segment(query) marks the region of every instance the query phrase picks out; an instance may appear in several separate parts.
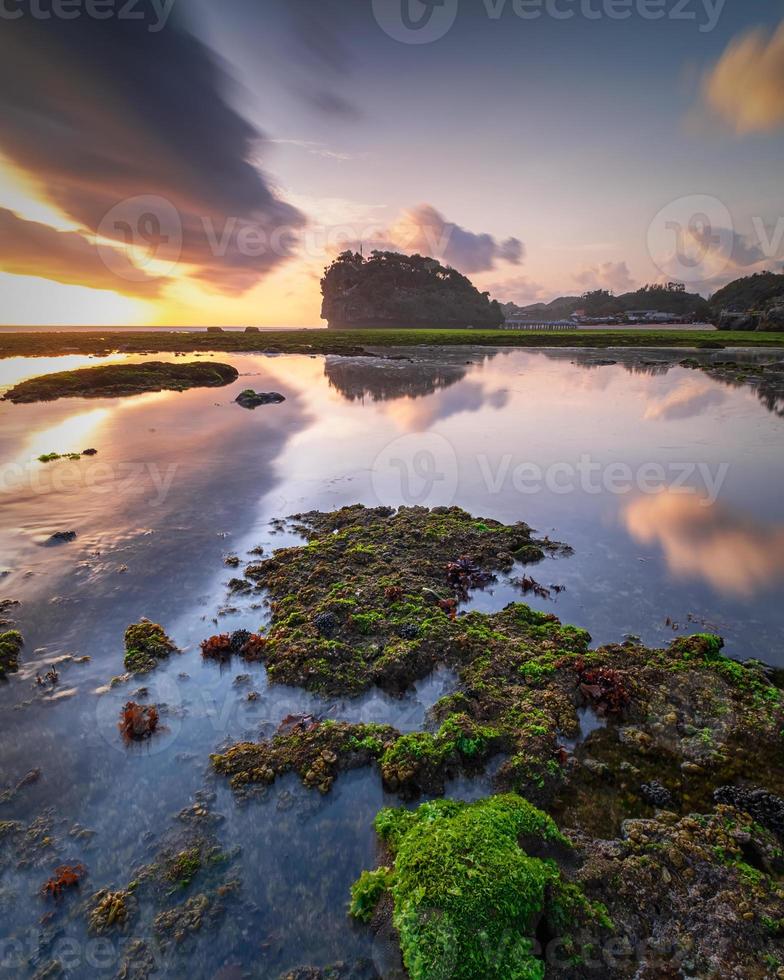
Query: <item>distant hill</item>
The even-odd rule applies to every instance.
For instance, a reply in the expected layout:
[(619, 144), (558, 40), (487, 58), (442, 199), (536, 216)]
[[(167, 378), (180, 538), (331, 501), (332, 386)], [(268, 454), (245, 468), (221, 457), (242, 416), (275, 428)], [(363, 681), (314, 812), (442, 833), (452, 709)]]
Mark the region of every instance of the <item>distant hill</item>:
[(490, 300), (488, 292), (482, 293), (464, 276), (456, 270), (442, 265), (434, 259), (416, 255), (410, 256), (395, 252), (375, 251), (366, 259), (358, 253), (347, 251), (337, 257), (326, 270), (321, 282), (323, 300), (321, 317), (333, 328), (460, 328), (464, 327), (495, 328), (502, 324), (504, 316), (498, 303)]
[(710, 305), (717, 314), (724, 310), (741, 312), (754, 311), (763, 311), (774, 300), (780, 300), (784, 295), (784, 275), (771, 272), (763, 272), (735, 280), (716, 292), (710, 299)]
[(616, 296), (605, 290), (596, 290), (577, 297), (569, 296), (560, 297), (547, 304), (538, 303), (523, 307), (517, 307), (510, 303), (503, 307), (505, 312), (549, 319), (561, 319), (569, 317), (579, 310), (584, 310), (587, 317), (615, 316), (636, 310), (654, 310), (679, 316), (693, 316), (698, 319), (708, 319), (711, 314), (711, 308), (705, 299), (698, 294), (687, 292), (681, 284), (672, 283), (668, 285), (652, 284), (635, 291)]
[(520, 315), (524, 314), (533, 317), (540, 317), (546, 320), (554, 320), (568, 318), (575, 310), (580, 308), (581, 297), (571, 296), (564, 296), (553, 300), (549, 303), (538, 303), (522, 307), (512, 303), (502, 304), (502, 309), (506, 315)]

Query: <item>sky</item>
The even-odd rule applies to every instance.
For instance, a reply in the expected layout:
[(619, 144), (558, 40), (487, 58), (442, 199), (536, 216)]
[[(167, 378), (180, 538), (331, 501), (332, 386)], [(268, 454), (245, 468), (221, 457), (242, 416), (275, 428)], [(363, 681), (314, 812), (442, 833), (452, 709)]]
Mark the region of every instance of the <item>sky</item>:
[(345, 247), (386, 248), (431, 255), (457, 268), (501, 302), (532, 303), (603, 287), (617, 294), (650, 282), (679, 281), (705, 296), (740, 275), (784, 267), (784, 206), (780, 182), (784, 142), (784, 3), (779, 0), (421, 0), (65, 0), (4, 0), (0, 7), (0, 322), (7, 324), (81, 324), (321, 326), (319, 280), (325, 266)]

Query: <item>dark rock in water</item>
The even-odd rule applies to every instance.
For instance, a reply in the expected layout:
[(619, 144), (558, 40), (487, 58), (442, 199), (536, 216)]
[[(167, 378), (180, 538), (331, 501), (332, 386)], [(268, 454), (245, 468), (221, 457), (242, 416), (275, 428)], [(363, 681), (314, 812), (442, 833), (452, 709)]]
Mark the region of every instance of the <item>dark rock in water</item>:
[(279, 980), (380, 980), (380, 976), (373, 963), (369, 960), (362, 960), (354, 964), (339, 962), (325, 968), (309, 967), (300, 967), (280, 975)]
[(784, 799), (760, 788), (751, 790), (733, 786), (722, 786), (714, 792), (714, 801), (719, 804), (733, 806), (748, 813), (762, 826), (784, 839)]
[(325, 612), (316, 616), (314, 620), (314, 625), (322, 637), (329, 639), (333, 637), (337, 632), (340, 625), (336, 616), (330, 612)]
[(93, 448), (89, 448), (82, 451), (82, 455), (90, 457), (98, 454), (97, 450)]
[(231, 635), (230, 644), (231, 652), (238, 655), (242, 652), (252, 635), (249, 631), (242, 629), (234, 631)]
[(590, 366), (613, 366), (618, 364), (617, 360), (605, 358), (595, 358), (587, 361), (586, 360), (586, 364)]
[(70, 543), (77, 539), (77, 533), (74, 531), (58, 531), (51, 535), (51, 536), (46, 543), (47, 545), (54, 546), (66, 543)]
[(651, 805), (659, 809), (666, 809), (672, 806), (673, 802), (672, 794), (664, 785), (657, 780), (653, 780), (644, 784), (640, 788), (641, 796)]
[(246, 389), (234, 400), (242, 407), (251, 410), (263, 405), (272, 404), (279, 404), (286, 400), (284, 396), (277, 392), (255, 392), (251, 389)]

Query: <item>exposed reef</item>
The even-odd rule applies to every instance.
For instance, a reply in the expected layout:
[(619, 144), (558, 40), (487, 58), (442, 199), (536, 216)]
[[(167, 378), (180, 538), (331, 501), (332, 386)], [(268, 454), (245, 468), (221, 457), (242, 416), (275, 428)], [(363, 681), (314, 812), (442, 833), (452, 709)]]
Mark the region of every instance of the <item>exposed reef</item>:
[(127, 671), (134, 673), (146, 673), (156, 668), (160, 660), (166, 658), (177, 650), (176, 645), (166, 634), (161, 626), (143, 618), (139, 623), (129, 626), (125, 634), (125, 649), (124, 664)]
[(740, 980), (784, 977), (784, 702), (774, 674), (758, 661), (742, 663), (723, 656), (721, 638), (708, 632), (678, 638), (665, 649), (650, 649), (634, 638), (592, 650), (589, 634), (519, 602), (494, 613), (461, 612), (460, 603), (496, 575), (513, 573), (516, 565), (566, 553), (564, 546), (536, 538), (525, 524), (506, 526), (451, 508), (356, 508), (292, 518), (308, 542), (248, 567), (246, 577), (267, 589), (273, 614), (260, 651), (271, 679), (334, 695), (355, 695), (374, 685), (399, 693), (441, 664), (456, 672), (458, 687), (430, 709), (427, 730), (404, 734), (389, 726), (346, 723), (304, 715), (288, 717), (271, 739), (237, 744), (212, 757), (213, 766), (240, 795), (263, 789), (280, 775), (295, 771), (305, 785), (327, 794), (343, 770), (375, 766), (386, 789), (405, 799), (448, 792), (450, 779), (491, 770), (497, 796), (469, 804), (440, 799), (410, 810), (383, 810), (375, 823), (382, 844), (379, 868), (365, 872), (353, 888), (351, 908), (356, 918), (397, 938), (408, 976), (484, 978), (662, 978), (721, 976)]
[(694, 370), (700, 370), (714, 379), (736, 387), (744, 386), (753, 388), (760, 399), (771, 412), (784, 417), (784, 360), (780, 359), (764, 362), (748, 360), (723, 360), (701, 361), (694, 358), (687, 358), (680, 361), (680, 366)]
[(237, 370), (229, 365), (208, 361), (181, 363), (154, 362), (138, 364), (107, 365), (49, 374), (24, 381), (9, 390), (2, 398), (15, 403), (29, 403), (55, 400), (68, 397), (95, 398), (123, 397), (148, 392), (167, 390), (183, 391), (194, 387), (220, 387), (233, 383), (239, 376)]
[[(263, 657), (271, 680), (329, 693), (354, 694), (375, 684), (390, 690), (401, 690), (445, 660), (461, 659), (458, 638), (466, 633), (454, 616), (458, 601), (468, 588), (485, 584), (494, 573), (511, 570), (516, 562), (540, 562), (546, 554), (565, 553), (564, 547), (546, 539), (538, 541), (525, 523), (507, 526), (491, 520), (475, 519), (459, 508), (374, 508), (354, 506), (330, 514), (312, 513), (292, 517), (295, 526), (308, 540), (307, 546), (279, 550), (268, 560), (249, 566), (245, 576), (266, 589), (272, 603), (272, 618)], [(470, 564), (463, 568), (452, 566), (464, 559)]]

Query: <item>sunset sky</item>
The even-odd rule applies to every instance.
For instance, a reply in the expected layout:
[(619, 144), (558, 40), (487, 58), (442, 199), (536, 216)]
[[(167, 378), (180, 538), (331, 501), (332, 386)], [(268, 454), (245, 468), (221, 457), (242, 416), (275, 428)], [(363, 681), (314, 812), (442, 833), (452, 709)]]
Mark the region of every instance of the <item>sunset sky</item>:
[[(784, 202), (780, 185), (784, 148), (784, 3), (767, 0), (543, 0), (525, 0), (444, 0), (422, 31), (406, 30), (397, 0), (175, 0), (168, 17), (165, 3), (142, 0), (133, 9), (142, 19), (113, 16), (39, 19), (22, 2), (18, 18), (0, 21), (0, 314), (4, 324), (193, 324), (321, 326), (319, 281), (324, 265), (347, 244), (429, 253), (455, 266), (500, 300), (529, 303), (602, 286), (619, 293), (647, 282), (680, 279), (704, 296), (737, 276), (784, 265)], [(700, 223), (683, 233), (697, 260), (683, 264), (665, 240), (673, 219), (686, 226), (694, 214), (709, 216), (710, 235)], [(419, 0), (405, 0), (414, 18), (426, 12)], [(423, 44), (428, 29), (444, 34)]]

